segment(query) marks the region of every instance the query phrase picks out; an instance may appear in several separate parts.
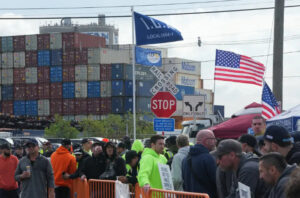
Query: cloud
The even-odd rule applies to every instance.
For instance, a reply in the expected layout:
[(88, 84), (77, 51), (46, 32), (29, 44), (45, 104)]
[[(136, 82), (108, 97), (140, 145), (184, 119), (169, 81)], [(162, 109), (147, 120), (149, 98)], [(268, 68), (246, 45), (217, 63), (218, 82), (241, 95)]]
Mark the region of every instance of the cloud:
[[(39, 31), (39, 23), (41, 22), (34, 20), (0, 20), (0, 24), (1, 28), (0, 32), (0, 36), (23, 35), (26, 34), (37, 34)], [(5, 18), (5, 17), (10, 18), (24, 17), (22, 15), (18, 15), (13, 13), (8, 13), (0, 15), (0, 17)]]

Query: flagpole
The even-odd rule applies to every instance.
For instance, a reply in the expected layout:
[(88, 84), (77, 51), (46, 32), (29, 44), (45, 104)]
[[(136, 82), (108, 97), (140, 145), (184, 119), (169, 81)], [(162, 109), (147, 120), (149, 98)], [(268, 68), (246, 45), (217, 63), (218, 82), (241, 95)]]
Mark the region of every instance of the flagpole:
[(135, 67), (135, 29), (134, 12), (134, 8), (135, 7), (131, 6), (132, 18), (132, 71), (133, 79), (132, 77), (133, 83), (133, 130), (134, 140), (136, 140), (136, 90), (135, 92), (136, 88)]

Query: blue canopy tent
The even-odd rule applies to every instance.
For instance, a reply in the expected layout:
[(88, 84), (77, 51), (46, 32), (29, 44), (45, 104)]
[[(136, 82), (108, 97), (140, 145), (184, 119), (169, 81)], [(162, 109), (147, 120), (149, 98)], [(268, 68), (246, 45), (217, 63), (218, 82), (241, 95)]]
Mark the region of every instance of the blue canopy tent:
[(300, 132), (300, 105), (298, 105), (294, 107), (272, 118), (266, 121), (267, 123), (267, 127), (271, 125), (279, 125), (283, 126), (290, 132)]

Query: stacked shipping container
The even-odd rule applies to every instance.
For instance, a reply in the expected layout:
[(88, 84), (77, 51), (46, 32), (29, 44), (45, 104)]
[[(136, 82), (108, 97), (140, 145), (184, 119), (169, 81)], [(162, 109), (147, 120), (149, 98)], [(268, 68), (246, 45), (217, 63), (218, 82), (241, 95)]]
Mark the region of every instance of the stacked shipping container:
[[(72, 119), (81, 120), (85, 118), (101, 118), (101, 115), (112, 113), (122, 114), (132, 110), (133, 101), (132, 96), (133, 85), (132, 78), (131, 53), (127, 50), (114, 50), (105, 48), (105, 38), (76, 33), (54, 33), (49, 34), (18, 36), (1, 38), (1, 89), (2, 113), (9, 114), (35, 116), (52, 116), (55, 114), (61, 114), (67, 119)], [(150, 102), (152, 95), (150, 91), (151, 87), (156, 83), (157, 79), (149, 70), (149, 68), (141, 65), (136, 65), (136, 108), (138, 113), (146, 112), (150, 112)], [(196, 93), (203, 86), (199, 75), (195, 75), (195, 71), (191, 72), (192, 66), (185, 64), (178, 74), (174, 77), (174, 81), (177, 85), (180, 91), (175, 97), (180, 101), (184, 94), (188, 95)], [(172, 61), (165, 61), (166, 66), (162, 67), (163, 71), (168, 69)], [(186, 74), (184, 69), (190, 70)]]

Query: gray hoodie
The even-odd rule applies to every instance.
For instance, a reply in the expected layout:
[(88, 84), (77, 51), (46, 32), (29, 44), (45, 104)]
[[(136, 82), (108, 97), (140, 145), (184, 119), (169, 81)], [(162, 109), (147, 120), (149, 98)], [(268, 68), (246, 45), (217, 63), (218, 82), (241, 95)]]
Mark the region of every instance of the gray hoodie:
[(178, 191), (183, 191), (183, 185), (182, 187), (183, 182), (182, 175), (181, 166), (182, 168), (182, 162), (184, 158), (186, 158), (189, 152), (190, 148), (190, 146), (186, 146), (179, 149), (177, 154), (174, 155), (173, 160), (171, 167), (172, 180), (173, 180), (174, 189)]
[(285, 187), (291, 173), (297, 166), (296, 164), (292, 165), (288, 165), (283, 172), (276, 183), (272, 188), (270, 191), (269, 197), (267, 198), (285, 198)]

